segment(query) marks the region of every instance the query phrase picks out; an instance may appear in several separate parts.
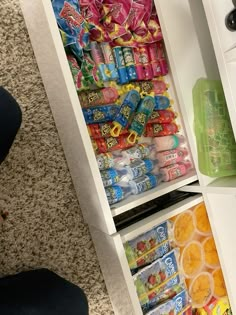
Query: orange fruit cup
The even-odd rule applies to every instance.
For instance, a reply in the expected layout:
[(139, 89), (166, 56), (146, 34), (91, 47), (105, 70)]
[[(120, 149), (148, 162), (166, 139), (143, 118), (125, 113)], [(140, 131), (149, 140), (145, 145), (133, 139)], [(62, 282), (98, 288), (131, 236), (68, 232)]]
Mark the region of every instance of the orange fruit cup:
[(174, 222), (173, 227), (173, 238), (176, 245), (181, 247), (182, 246), (186, 245), (188, 242), (192, 240), (195, 233), (195, 227), (196, 229), (194, 216), (192, 211), (188, 210), (187, 210), (177, 216)]
[(202, 245), (200, 242), (194, 240), (190, 242), (184, 247), (184, 248), (181, 254), (180, 263), (181, 268), (183, 273), (186, 278), (191, 278), (197, 275), (202, 269), (204, 265), (204, 255)]
[(194, 278), (190, 280), (189, 285), (189, 294), (192, 301), (192, 306), (195, 308), (200, 308), (205, 306), (211, 299), (213, 295), (213, 279), (212, 275), (208, 272), (201, 272)]
[(227, 291), (225, 285), (224, 279), (221, 268), (220, 267), (212, 271), (214, 289), (213, 294), (216, 299), (218, 299), (227, 296)]
[(214, 269), (220, 265), (219, 259), (215, 243), (213, 236), (208, 236), (210, 237), (205, 238), (202, 243), (204, 254), (205, 259), (205, 263), (206, 267)]
[(193, 212), (195, 217), (196, 225), (196, 232), (202, 236), (207, 236), (211, 234), (211, 228), (205, 205), (203, 202), (197, 205), (193, 208)]

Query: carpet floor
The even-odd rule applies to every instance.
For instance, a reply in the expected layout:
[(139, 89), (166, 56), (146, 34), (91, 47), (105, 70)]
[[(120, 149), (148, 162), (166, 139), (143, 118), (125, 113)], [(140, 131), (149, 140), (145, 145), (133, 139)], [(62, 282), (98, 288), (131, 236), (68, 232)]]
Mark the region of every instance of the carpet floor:
[(19, 5), (18, 0), (0, 0), (0, 85), (9, 90), (19, 103), (23, 112), (23, 123), (8, 157), (0, 167), (0, 209), (5, 209), (9, 211), (9, 217), (2, 227), (0, 233), (0, 276), (12, 274), (25, 270), (41, 267), (46, 267), (83, 288), (89, 299), (90, 315), (106, 315), (113, 314), (112, 309), (87, 225), (84, 223), (60, 142), (30, 42)]

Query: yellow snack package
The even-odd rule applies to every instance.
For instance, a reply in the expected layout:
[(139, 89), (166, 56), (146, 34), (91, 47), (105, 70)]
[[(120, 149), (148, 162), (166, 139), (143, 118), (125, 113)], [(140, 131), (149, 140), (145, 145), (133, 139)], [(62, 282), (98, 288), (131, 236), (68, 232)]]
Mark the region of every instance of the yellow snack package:
[(232, 315), (232, 312), (230, 306), (229, 301), (227, 297), (226, 297), (218, 299), (214, 298), (211, 299), (211, 300), (205, 307), (197, 309), (196, 314), (197, 315)]

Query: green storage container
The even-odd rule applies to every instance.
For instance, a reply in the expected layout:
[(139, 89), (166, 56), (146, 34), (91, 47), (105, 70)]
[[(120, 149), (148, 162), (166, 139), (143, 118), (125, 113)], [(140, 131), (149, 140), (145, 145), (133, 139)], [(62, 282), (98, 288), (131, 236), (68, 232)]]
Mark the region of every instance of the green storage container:
[(229, 116), (226, 102), (221, 82), (220, 81), (204, 79), (199, 79), (196, 83), (193, 89), (194, 117), (194, 127), (197, 144), (199, 169), (203, 174), (212, 177), (220, 177), (234, 175), (236, 174), (236, 144)]

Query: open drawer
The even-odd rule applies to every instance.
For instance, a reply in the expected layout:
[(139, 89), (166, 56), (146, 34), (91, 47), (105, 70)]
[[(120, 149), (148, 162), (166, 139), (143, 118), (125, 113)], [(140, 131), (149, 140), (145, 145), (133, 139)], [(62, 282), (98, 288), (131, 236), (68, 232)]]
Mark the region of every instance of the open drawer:
[(115, 314), (120, 315), (142, 315), (143, 313), (140, 305), (131, 273), (125, 253), (124, 247), (124, 243), (129, 240), (134, 238), (139, 235), (150, 230), (155, 226), (172, 217), (196, 205), (203, 201), (201, 194), (196, 194), (196, 195), (188, 198), (142, 220), (110, 236), (100, 231), (94, 227), (90, 226), (90, 230), (103, 273), (114, 310)]
[[(73, 181), (78, 195), (81, 208), (86, 222), (109, 234), (116, 233), (113, 217), (121, 213), (128, 211), (132, 208), (168, 192), (184, 186), (197, 180), (197, 176), (194, 169), (182, 177), (180, 177), (172, 182), (163, 183), (151, 190), (139, 195), (134, 195), (115, 205), (110, 207), (108, 203), (95, 156), (77, 93), (66, 56), (61, 38), (50, 0), (36, 0), (32, 3), (24, 0), (21, 0), (21, 5), (37, 61), (55, 120)], [(171, 70), (167, 80), (170, 84), (170, 98), (174, 100), (174, 110), (180, 114), (178, 124), (181, 124), (181, 132), (187, 137), (188, 135), (182, 117), (182, 111), (179, 106), (175, 90), (174, 82)], [(40, 29), (40, 37), (38, 33)]]

